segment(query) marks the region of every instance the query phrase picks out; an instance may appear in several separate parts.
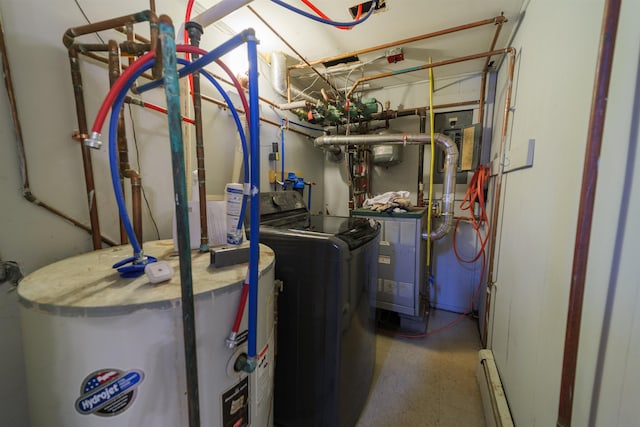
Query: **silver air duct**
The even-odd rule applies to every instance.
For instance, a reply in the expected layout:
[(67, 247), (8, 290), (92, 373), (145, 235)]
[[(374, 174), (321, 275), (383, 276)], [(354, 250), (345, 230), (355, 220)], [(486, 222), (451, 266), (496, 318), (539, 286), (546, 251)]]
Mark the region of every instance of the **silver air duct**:
[[(287, 93), (287, 83), (286, 78), (287, 62), (286, 55), (281, 52), (271, 52), (271, 83), (274, 90), (285, 99), (288, 98)], [(314, 105), (321, 103), (318, 99), (314, 98), (309, 95), (305, 94), (300, 90), (290, 85), (291, 95), (295, 98), (301, 98)], [(288, 103), (283, 105), (288, 106)]]
[[(443, 220), (439, 227), (431, 232), (430, 239), (436, 240), (441, 238), (447, 234), (451, 229), (453, 223), (455, 191), (458, 156), (458, 150), (454, 142), (448, 137), (439, 133), (435, 133), (435, 141), (445, 152), (444, 176), (442, 203), (442, 212)], [(414, 145), (427, 144), (431, 143), (431, 139), (430, 135), (424, 134), (388, 134), (384, 135), (351, 135), (347, 136), (339, 135), (323, 136), (319, 137), (314, 140), (314, 146), (319, 147), (327, 147), (352, 144), (357, 145)], [(423, 233), (423, 238), (428, 238)]]

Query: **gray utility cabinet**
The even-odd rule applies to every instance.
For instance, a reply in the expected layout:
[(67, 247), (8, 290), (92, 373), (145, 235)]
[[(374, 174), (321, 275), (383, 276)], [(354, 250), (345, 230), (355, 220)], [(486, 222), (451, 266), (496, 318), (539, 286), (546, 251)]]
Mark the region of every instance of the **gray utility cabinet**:
[(427, 227), (427, 210), (423, 208), (413, 208), (405, 213), (385, 213), (362, 209), (353, 210), (351, 215), (373, 218), (381, 223), (380, 244), (378, 259), (378, 271), (376, 307), (409, 316), (423, 317), (426, 309), (428, 293), (426, 289), (426, 243), (421, 236)]

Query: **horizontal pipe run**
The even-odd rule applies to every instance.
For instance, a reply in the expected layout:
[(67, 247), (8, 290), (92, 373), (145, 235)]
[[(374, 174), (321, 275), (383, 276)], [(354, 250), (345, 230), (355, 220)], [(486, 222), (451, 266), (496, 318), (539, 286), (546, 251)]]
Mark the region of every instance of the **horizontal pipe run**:
[[(418, 116), (422, 115), (421, 111), (427, 111), (431, 108), (428, 106), (422, 106), (424, 107), (419, 107), (394, 110), (387, 110), (373, 114), (369, 117), (373, 120), (384, 120), (393, 119), (401, 117), (412, 116), (416, 115)], [(433, 107), (434, 111), (447, 108), (452, 108), (456, 107), (478, 105), (479, 100), (472, 100), (468, 101), (465, 101), (435, 105)]]
[[(453, 223), (456, 179), (458, 154), (458, 150), (454, 142), (444, 134), (435, 133), (435, 141), (439, 146), (445, 150), (444, 181), (443, 185), (442, 212), (443, 220), (438, 228), (430, 233), (428, 237), (433, 240), (440, 239), (450, 231)], [(314, 146), (319, 147), (345, 145), (411, 145), (428, 144), (432, 142), (431, 135), (423, 134), (378, 134), (376, 135), (339, 135), (323, 136), (319, 137), (314, 140)]]
[(365, 82), (382, 78), (433, 68), (472, 60), (494, 56), (506, 53), (509, 49), (505, 48), (492, 51), (469, 55), (437, 62), (424, 64), (420, 66), (392, 72), (388, 72), (370, 76), (363, 77), (358, 79), (349, 90), (346, 97), (350, 97), (354, 90), (361, 84)]
[(407, 44), (435, 37), (453, 33), (498, 22), (499, 19), (506, 19), (502, 16), (498, 16), (496, 17), (482, 20), (438, 31), (396, 41), (355, 51), (348, 53), (313, 61), (301, 63), (288, 68), (292, 69), (303, 68), (324, 63), (338, 61), (350, 57), (381, 50), (385, 50), (397, 46)]
[(150, 22), (152, 35), (155, 33), (155, 37), (152, 36), (152, 44), (154, 49), (156, 45), (153, 40), (155, 40), (157, 44), (157, 27), (158, 23), (156, 15), (150, 10), (145, 10), (140, 12), (90, 24), (67, 29), (63, 36), (63, 44), (69, 49), (74, 43), (76, 37), (87, 34), (121, 27), (129, 23)]

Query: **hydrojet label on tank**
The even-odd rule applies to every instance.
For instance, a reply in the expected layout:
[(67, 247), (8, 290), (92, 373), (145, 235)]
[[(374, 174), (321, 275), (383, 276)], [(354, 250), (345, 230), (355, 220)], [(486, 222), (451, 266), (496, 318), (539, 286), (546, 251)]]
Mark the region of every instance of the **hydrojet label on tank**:
[(137, 388), (144, 379), (144, 373), (139, 370), (134, 370), (124, 371), (116, 369), (104, 369), (89, 374), (82, 382), (80, 393), (80, 397), (76, 400), (75, 407), (76, 411), (84, 415), (94, 414), (100, 416), (107, 417), (117, 415), (123, 412), (132, 405), (136, 395)]

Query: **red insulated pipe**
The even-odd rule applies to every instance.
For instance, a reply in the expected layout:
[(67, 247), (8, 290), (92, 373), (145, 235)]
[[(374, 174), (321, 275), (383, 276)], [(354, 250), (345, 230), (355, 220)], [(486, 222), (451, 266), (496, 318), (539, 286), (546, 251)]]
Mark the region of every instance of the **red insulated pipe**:
[(240, 301), (232, 329), (232, 332), (237, 334), (239, 330), (242, 319), (244, 312), (248, 295), (249, 287), (248, 283), (245, 282), (243, 285), (241, 297)]
[[(167, 109), (163, 107), (144, 101), (143, 100), (142, 104), (144, 107), (162, 113), (166, 115), (167, 113)], [(194, 125), (195, 121), (192, 119), (186, 117), (182, 117), (182, 121)]]

